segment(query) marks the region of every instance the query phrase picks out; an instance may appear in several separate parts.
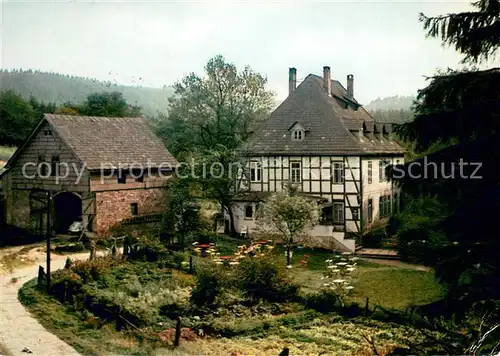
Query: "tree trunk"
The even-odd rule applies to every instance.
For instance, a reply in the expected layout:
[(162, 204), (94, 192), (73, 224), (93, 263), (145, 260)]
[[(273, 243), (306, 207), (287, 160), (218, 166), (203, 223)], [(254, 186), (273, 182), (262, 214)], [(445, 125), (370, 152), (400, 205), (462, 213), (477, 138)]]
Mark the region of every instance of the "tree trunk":
[(229, 230), (231, 231), (226, 232), (233, 236), (234, 234), (235, 236), (236, 230), (234, 220), (234, 214), (232, 210), (231, 204), (225, 204), (222, 206), (226, 209), (227, 209), (229, 217)]
[(289, 243), (286, 248), (286, 262), (287, 266), (291, 265), (292, 263), (292, 258), (291, 254), (292, 248), (291, 244)]

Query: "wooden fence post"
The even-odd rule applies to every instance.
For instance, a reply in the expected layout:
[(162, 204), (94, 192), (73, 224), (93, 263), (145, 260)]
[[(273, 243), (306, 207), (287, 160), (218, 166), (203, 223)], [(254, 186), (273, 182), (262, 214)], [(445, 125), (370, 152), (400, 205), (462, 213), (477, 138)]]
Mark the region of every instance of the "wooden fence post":
[(180, 342), (181, 330), (181, 326), (182, 318), (179, 316), (177, 319), (175, 334), (175, 337), (174, 346), (179, 346)]
[(116, 329), (117, 331), (121, 331), (122, 327), (122, 324), (120, 314), (120, 309), (118, 306), (115, 310), (115, 315)]
[(38, 277), (38, 287), (42, 287), (44, 283), (44, 268), (41, 266), (39, 266)]

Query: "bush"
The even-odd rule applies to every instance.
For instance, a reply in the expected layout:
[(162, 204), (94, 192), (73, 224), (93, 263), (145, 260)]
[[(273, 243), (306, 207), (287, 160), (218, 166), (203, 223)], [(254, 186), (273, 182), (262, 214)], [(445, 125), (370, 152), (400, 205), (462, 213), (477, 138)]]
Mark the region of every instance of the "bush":
[(198, 268), (196, 272), (197, 278), (197, 282), (195, 287), (192, 292), (191, 299), (190, 299), (192, 303), (199, 307), (209, 306), (213, 306), (221, 303), (221, 300), (224, 290), (234, 284), (230, 271), (225, 270), (220, 266), (214, 266), (211, 268)]
[(262, 299), (279, 302), (293, 300), (296, 296), (298, 291), (298, 287), (292, 283), (282, 259), (278, 260), (271, 255), (260, 257), (248, 257), (240, 260), (240, 264), (236, 270), (236, 282), (245, 295), (257, 300)]
[(75, 261), (71, 269), (71, 271), (78, 275), (82, 280), (86, 283), (93, 280), (96, 281), (100, 279), (105, 273), (109, 272), (110, 268), (122, 262), (111, 256), (105, 256), (107, 257), (98, 258), (94, 260), (88, 261)]
[(216, 243), (218, 237), (217, 233), (211, 231), (203, 230), (202, 231), (198, 231), (194, 233), (193, 234), (193, 238), (194, 242), (198, 242), (199, 244), (203, 244)]
[(56, 297), (59, 301), (64, 302), (69, 301), (73, 301), (75, 297), (81, 294), (83, 286), (83, 281), (80, 276), (69, 269), (63, 269), (55, 272), (51, 274), (51, 291)]

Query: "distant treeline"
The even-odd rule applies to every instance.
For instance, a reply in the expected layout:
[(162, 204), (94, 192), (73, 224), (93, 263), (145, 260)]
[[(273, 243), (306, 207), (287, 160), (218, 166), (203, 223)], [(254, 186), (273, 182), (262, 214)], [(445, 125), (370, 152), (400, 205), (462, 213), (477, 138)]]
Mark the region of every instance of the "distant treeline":
[(113, 92), (119, 92), (128, 103), (142, 108), (145, 115), (151, 116), (166, 112), (168, 108), (168, 99), (173, 93), (172, 87), (164, 87), (163, 89), (117, 85), (116, 83), (99, 81), (94, 79), (30, 70), (13, 70), (9, 71), (0, 69), (0, 91), (4, 91), (11, 90), (20, 94), (26, 101), (32, 96), (41, 102), (50, 103), (61, 105), (68, 102), (75, 103), (81, 103), (86, 100), (87, 96), (92, 93)]
[(136, 117), (141, 115), (141, 108), (134, 105), (129, 105), (120, 92), (106, 92), (89, 94), (83, 102), (78, 104), (68, 102), (58, 106), (55, 102), (44, 102), (32, 96), (27, 101), (19, 94), (11, 90), (0, 92), (0, 145), (16, 146), (21, 145), (45, 113), (53, 113), (71, 115), (103, 116), (112, 117)]
[(399, 124), (407, 122), (412, 121), (414, 117), (414, 111), (408, 108), (409, 109), (377, 109), (370, 112), (376, 122), (382, 123)]

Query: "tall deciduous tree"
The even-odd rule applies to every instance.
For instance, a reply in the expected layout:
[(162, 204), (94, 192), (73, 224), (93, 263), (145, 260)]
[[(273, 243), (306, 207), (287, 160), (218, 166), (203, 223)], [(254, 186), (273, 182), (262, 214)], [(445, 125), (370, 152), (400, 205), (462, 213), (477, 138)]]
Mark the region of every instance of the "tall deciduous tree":
[[(413, 253), (427, 256), (424, 261), (434, 267), (439, 277), (451, 286), (450, 290), (464, 296), (463, 288), (467, 289), (470, 297), (474, 293), (476, 298), (500, 297), (497, 286), (500, 281), (500, 265), (496, 251), (500, 248), (500, 241), (494, 222), (500, 211), (498, 185), (500, 181), (496, 167), (500, 158), (500, 137), (500, 68), (493, 68), (488, 70), (449, 71), (432, 76), (428, 86), (418, 93), (415, 120), (397, 127), (398, 134), (405, 140), (414, 142), (414, 147), (420, 155), (420, 165), (427, 163), (427, 174), (416, 180), (414, 175), (406, 174), (400, 179), (406, 192), (416, 199), (422, 199), (420, 203), (410, 204), (410, 210), (396, 218), (395, 225), (405, 227), (398, 232), (401, 251), (411, 255), (413, 246), (419, 247)], [(429, 36), (441, 38), (444, 44), (450, 45), (464, 55), (464, 62), (475, 64), (494, 57), (500, 44), (500, 4), (498, 0), (481, 0), (473, 4), (477, 10), (468, 12), (430, 18), (420, 14)], [(434, 209), (441, 205), (442, 209)]]
[(156, 123), (159, 135), (163, 137), (168, 148), (181, 162), (193, 159), (195, 172), (204, 167), (205, 174), (197, 175), (206, 197), (217, 200), (223, 209), (229, 213), (231, 230), (235, 232), (232, 211), (232, 198), (237, 192), (239, 175), (237, 167), (242, 159), (241, 147), (251, 132), (253, 127), (268, 115), (273, 105), (274, 93), (265, 88), (267, 79), (247, 66), (239, 72), (235, 65), (227, 62), (223, 56), (218, 55), (208, 61), (203, 77), (193, 73), (184, 78), (174, 86), (174, 97), (170, 100), (169, 117), (160, 117)]
[(286, 259), (287, 265), (291, 265), (291, 251), (294, 244), (299, 236), (307, 234), (319, 222), (320, 212), (319, 206), (315, 201), (300, 195), (298, 188), (292, 185), (286, 185), (284, 191), (275, 193), (259, 206), (257, 214), (257, 221), (259, 230), (276, 236), (284, 241), (286, 245)]
[(158, 131), (164, 137), (169, 149), (173, 154), (182, 159), (194, 151), (206, 151), (215, 149), (221, 145), (230, 150), (236, 149), (246, 140), (252, 129), (258, 122), (267, 116), (273, 105), (274, 93), (265, 88), (267, 79), (247, 66), (240, 72), (234, 64), (226, 62), (224, 56), (218, 55), (208, 61), (203, 77), (192, 73), (174, 85), (174, 95), (170, 102), (168, 118), (163, 117), (158, 123)]

